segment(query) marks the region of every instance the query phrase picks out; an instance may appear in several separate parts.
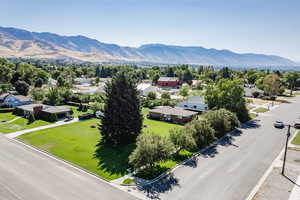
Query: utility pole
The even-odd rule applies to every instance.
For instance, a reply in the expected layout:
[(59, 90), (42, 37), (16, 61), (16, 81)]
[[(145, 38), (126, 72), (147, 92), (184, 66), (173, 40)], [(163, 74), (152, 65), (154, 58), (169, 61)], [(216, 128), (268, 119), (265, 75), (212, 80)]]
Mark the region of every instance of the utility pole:
[(287, 152), (289, 139), (290, 135), (290, 129), (291, 125), (288, 125), (288, 129), (287, 134), (286, 142), (284, 155), (283, 164), (282, 171), (282, 175), (284, 175), (285, 171), (286, 156)]

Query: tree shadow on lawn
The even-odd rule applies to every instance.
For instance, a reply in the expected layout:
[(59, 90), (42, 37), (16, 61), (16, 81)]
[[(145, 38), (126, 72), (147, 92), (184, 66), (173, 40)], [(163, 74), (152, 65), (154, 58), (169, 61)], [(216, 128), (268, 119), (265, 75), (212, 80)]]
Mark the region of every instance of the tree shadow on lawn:
[(129, 168), (128, 159), (129, 156), (135, 148), (135, 144), (131, 144), (123, 146), (116, 147), (112, 147), (111, 145), (106, 144), (102, 144), (97, 150), (95, 154), (95, 158), (99, 158), (98, 164), (98, 168), (103, 171), (107, 172), (110, 174), (123, 175), (127, 174), (127, 169)]
[(146, 196), (151, 199), (160, 199), (159, 195), (168, 191), (172, 190), (175, 186), (180, 187), (178, 179), (174, 177), (173, 173), (168, 173), (165, 177), (151, 184), (144, 186), (138, 186), (138, 189), (143, 192), (146, 193)]

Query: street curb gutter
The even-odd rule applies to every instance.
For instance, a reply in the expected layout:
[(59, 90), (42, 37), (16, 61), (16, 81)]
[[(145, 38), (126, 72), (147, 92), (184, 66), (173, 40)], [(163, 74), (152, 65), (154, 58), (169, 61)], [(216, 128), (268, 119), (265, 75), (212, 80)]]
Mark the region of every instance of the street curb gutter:
[[(277, 160), (281, 160), (280, 159), (284, 152), (285, 148), (283, 148), (278, 155), (273, 161), (269, 167), (265, 172), (264, 174), (257, 183), (251, 191), (247, 198), (244, 200), (252, 200), (263, 184), (272, 171), (274, 167)], [(288, 143), (289, 145), (291, 142), (296, 136), (298, 132), (298, 130), (296, 130), (293, 135), (290, 139)]]
[(198, 156), (211, 148), (218, 145), (219, 142), (223, 140), (223, 139), (227, 137), (232, 133), (238, 130), (238, 128), (239, 128), (246, 125), (248, 123), (256, 120), (256, 118), (255, 118), (241, 124), (240, 127), (237, 128), (225, 134), (225, 135), (218, 139), (214, 142), (206, 147), (200, 150), (191, 156), (180, 163), (179, 163), (172, 168), (168, 170), (162, 174), (155, 178), (151, 180), (146, 180), (147, 182), (148, 183), (138, 184), (137, 187), (143, 187), (149, 185), (150, 185), (161, 179), (165, 177), (174, 171), (178, 168), (182, 166), (188, 162), (191, 161)]

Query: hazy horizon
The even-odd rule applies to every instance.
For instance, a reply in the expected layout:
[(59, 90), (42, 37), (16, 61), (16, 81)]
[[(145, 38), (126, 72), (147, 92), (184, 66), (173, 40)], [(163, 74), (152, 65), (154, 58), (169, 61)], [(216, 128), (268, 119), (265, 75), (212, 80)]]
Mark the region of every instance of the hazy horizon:
[(241, 2), (237, 0), (223, 1), (213, 1), (209, 2), (188, 0), (184, 2), (178, 1), (153, 0), (142, 2), (135, 0), (113, 1), (103, 0), (99, 1), (89, 0), (82, 2), (76, 2), (69, 0), (29, 0), (25, 2), (20, 0), (2, 2), (0, 17), (6, 21), (1, 22), (1, 26), (19, 28), (37, 32), (49, 32), (61, 35), (81, 35), (95, 39), (101, 42), (117, 44), (123, 46), (137, 47), (144, 44), (157, 43), (169, 45), (188, 46), (200, 46), (205, 48), (224, 49), (240, 53), (260, 53), (285, 57), (300, 63), (300, 42), (299, 38), (300, 30), (298, 23), (300, 19), (298, 12), (300, 8), (300, 2), (293, 0), (286, 2), (276, 2), (268, 0), (261, 2), (257, 0)]

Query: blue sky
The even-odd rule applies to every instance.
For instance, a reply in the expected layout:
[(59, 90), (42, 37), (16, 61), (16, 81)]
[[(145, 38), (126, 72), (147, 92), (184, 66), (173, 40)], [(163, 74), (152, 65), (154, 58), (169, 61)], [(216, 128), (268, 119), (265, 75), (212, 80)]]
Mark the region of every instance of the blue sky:
[(125, 46), (136, 46), (149, 43), (159, 43), (189, 46), (202, 46), (208, 48), (227, 49), (242, 53), (250, 52), (280, 55), (300, 62), (300, 0), (294, 0), (223, 0), (167, 0), (76, 0), (1, 0), (0, 26), (23, 28), (28, 30), (40, 32), (51, 32), (66, 35), (82, 35), (97, 39), (102, 42), (114, 43)]

